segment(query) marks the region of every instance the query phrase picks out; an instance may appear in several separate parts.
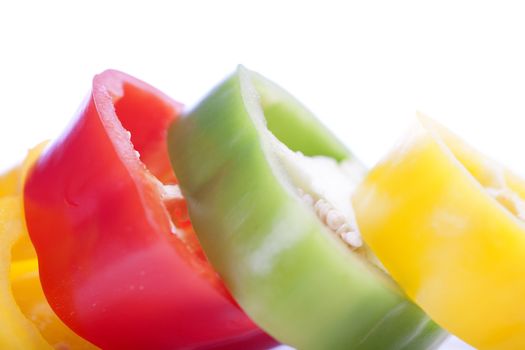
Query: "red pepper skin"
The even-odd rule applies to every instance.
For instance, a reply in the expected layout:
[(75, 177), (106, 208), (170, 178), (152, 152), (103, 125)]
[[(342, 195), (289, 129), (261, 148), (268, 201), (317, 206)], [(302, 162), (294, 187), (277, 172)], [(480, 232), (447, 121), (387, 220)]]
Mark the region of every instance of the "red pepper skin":
[(25, 186), (25, 212), (30, 235), (38, 256), (43, 287), (50, 304), (63, 321), (79, 334), (103, 349), (265, 349), (276, 342), (255, 326), (235, 303), (203, 255), (188, 222), (183, 227), (186, 243), (173, 233), (169, 215), (181, 218), (182, 225), (186, 219), (179, 216), (185, 207), (184, 202), (169, 208), (180, 214), (170, 213), (161, 198), (161, 193), (151, 174), (166, 184), (177, 183), (168, 159), (166, 142), (167, 128), (179, 115), (182, 106), (143, 82), (117, 71), (107, 71), (94, 78), (92, 92), (84, 103), (74, 123), (42, 156), (31, 171)]

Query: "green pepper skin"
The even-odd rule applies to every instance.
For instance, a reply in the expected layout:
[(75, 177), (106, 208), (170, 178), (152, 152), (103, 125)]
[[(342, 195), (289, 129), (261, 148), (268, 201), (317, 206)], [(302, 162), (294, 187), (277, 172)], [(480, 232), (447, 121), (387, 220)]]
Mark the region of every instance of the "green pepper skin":
[(266, 133), (267, 125), (277, 137), (289, 147), (309, 155), (327, 155), (339, 160), (352, 157), (349, 151), (309, 112), (286, 92), (257, 74), (240, 67), (237, 72), (215, 89), (196, 107), (172, 126), (169, 133), (169, 147), (172, 164), (187, 202), (191, 219), (207, 256), (241, 306), (256, 323), (281, 342), (302, 349), (428, 349), (438, 345), (446, 334), (415, 305), (406, 299), (389, 277), (349, 249), (328, 230), (293, 190), (270, 148)]

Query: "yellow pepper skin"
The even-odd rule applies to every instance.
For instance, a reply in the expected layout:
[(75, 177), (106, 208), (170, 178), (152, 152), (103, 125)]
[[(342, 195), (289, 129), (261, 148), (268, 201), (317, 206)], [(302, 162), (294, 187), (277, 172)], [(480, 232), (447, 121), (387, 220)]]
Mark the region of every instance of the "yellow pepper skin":
[(0, 348), (5, 349), (52, 349), (36, 328), (25, 316), (21, 311), (16, 302), (11, 289), (10, 277), (11, 247), (22, 233), (21, 208), (20, 197), (4, 197), (0, 199), (0, 306), (0, 340)]
[(354, 194), (353, 199), (358, 224), (364, 238), (392, 276), (412, 299), (424, 309), (437, 323), (479, 349), (502, 350), (525, 350), (525, 225), (521, 202), (525, 196), (525, 182), (468, 146), (446, 129), (426, 117), (420, 116), (418, 125), (412, 134), (370, 172)]
[(77, 335), (71, 330), (58, 318), (49, 305), (46, 300), (40, 283), (36, 255), (26, 230), (21, 193), (23, 181), (30, 166), (38, 156), (43, 148), (43, 144), (31, 150), (23, 165), (12, 170), (0, 177), (0, 329), (0, 349), (19, 349), (23, 350), (42, 349), (98, 349)]

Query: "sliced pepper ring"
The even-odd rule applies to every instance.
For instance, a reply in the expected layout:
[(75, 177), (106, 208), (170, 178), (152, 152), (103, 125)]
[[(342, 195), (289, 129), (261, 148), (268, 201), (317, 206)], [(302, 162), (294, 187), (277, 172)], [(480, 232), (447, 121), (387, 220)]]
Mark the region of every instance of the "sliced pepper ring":
[[(354, 166), (353, 175), (362, 171), (350, 153), (314, 116), (287, 93), (261, 76), (240, 67), (236, 73), (214, 90), (195, 108), (170, 128), (169, 147), (172, 163), (188, 205), (190, 216), (206, 254), (244, 310), (264, 329), (281, 342), (302, 349), (426, 349), (438, 344), (443, 337), (442, 331), (416, 306), (409, 302), (385, 274), (359, 254), (349, 251), (348, 246), (328, 229), (305, 201), (297, 186), (302, 180), (303, 164), (329, 163), (335, 169), (346, 160)], [(307, 156), (324, 156), (319, 162)], [(301, 150), (304, 155), (292, 152)]]
[(432, 317), (445, 328), (479, 349), (504, 350), (525, 349), (525, 223), (525, 182), (508, 170), (471, 148), (444, 127), (421, 115), (417, 124), (407, 138), (370, 172), (356, 191), (353, 200), (359, 225), (364, 238), (400, 286)]
[(25, 210), (29, 231), (38, 256), (42, 284), (48, 300), (61, 319), (79, 334), (105, 349), (209, 349), (264, 348), (276, 343), (250, 320), (235, 303), (202, 253), (185, 213), (184, 201), (176, 192), (176, 181), (168, 159), (166, 137), (168, 125), (178, 117), (182, 106), (147, 84), (120, 72), (107, 71), (94, 78), (92, 91), (71, 127), (42, 155), (29, 174), (25, 189)]

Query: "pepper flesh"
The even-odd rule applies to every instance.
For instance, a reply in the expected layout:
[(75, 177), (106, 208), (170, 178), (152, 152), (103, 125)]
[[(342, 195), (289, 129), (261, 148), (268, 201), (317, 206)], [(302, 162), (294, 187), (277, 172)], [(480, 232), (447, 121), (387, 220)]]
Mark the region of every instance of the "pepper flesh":
[(11, 258), (10, 248), (19, 237), (21, 233), (21, 219), (20, 199), (15, 197), (2, 197), (0, 200), (0, 235), (2, 238), (0, 248), (0, 307), (2, 311), (0, 314), (0, 347), (6, 349), (52, 349), (35, 327), (25, 316), (18, 307), (12, 293), (9, 277), (10, 262)]
[(170, 156), (189, 209), (190, 216), (205, 252), (239, 303), (256, 322), (278, 340), (301, 349), (420, 349), (429, 348), (439, 343), (443, 333), (419, 308), (406, 299), (383, 272), (350, 251), (316, 216), (302, 200), (286, 177), (277, 157), (271, 150), (267, 126), (286, 146), (310, 156), (322, 155), (341, 161), (352, 157), (346, 148), (307, 110), (288, 94), (269, 81), (242, 68), (218, 87), (184, 118), (171, 126), (169, 137)]
[(71, 128), (47, 150), (32, 169), (25, 187), (25, 210), (30, 234), (38, 255), (43, 287), (51, 306), (69, 326), (87, 339), (105, 349), (207, 349), (264, 348), (276, 343), (252, 323), (234, 302), (200, 250), (190, 223), (184, 215), (184, 201), (164, 204), (162, 184), (175, 184), (176, 180), (167, 158), (166, 135), (168, 126), (180, 113), (181, 106), (154, 88), (120, 72), (107, 71), (94, 78), (92, 91)]
[(40, 284), (36, 256), (25, 227), (21, 190), (26, 171), (40, 153), (44, 146), (43, 144), (31, 150), (23, 165), (16, 167), (0, 178), (0, 244), (0, 308), (2, 312), (0, 316), (0, 348), (5, 349), (97, 349), (77, 335), (62, 322), (47, 303)]
[(479, 349), (504, 350), (525, 349), (525, 278), (525, 227), (523, 222), (487, 189), (502, 181), (518, 198), (517, 204), (525, 198), (525, 182), (466, 145), (459, 138), (429, 119), (420, 116), (419, 123), (410, 135), (367, 175), (353, 197), (357, 220), (365, 239), (394, 278), (407, 293), (412, 298), (442, 326)]

